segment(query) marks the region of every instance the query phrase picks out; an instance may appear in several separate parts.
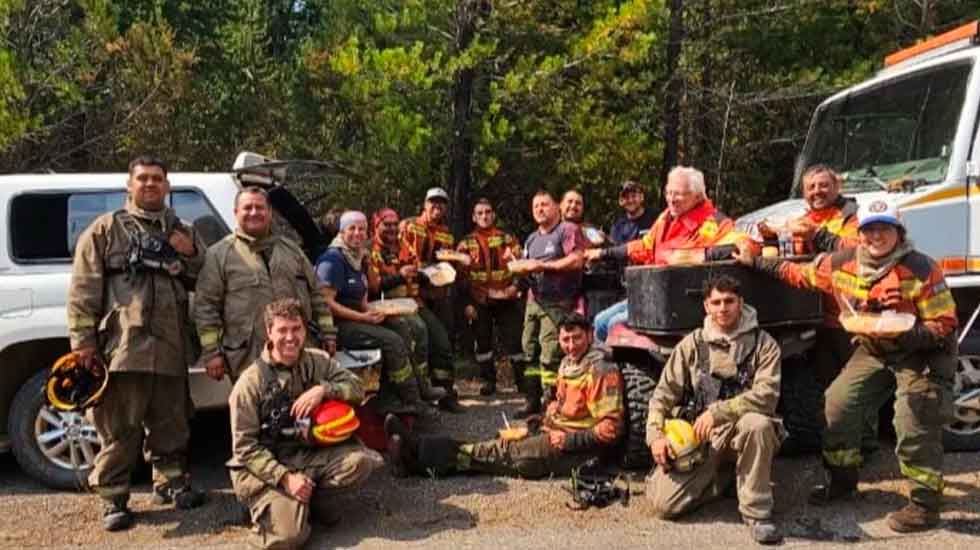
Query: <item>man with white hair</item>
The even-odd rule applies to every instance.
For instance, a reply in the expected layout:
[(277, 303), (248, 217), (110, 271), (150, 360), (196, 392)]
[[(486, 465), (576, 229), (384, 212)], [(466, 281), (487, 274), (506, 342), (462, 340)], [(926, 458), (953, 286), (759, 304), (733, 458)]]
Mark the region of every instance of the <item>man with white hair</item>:
[[(691, 167), (677, 166), (669, 172), (664, 194), (667, 208), (656, 220), (650, 230), (643, 237), (624, 244), (608, 248), (587, 250), (585, 254), (588, 261), (608, 260), (625, 261), (635, 265), (668, 265), (674, 252), (678, 250), (703, 250), (703, 259), (707, 261), (724, 259), (731, 255), (736, 241), (743, 240), (748, 241), (748, 235), (734, 231), (734, 222), (717, 209), (706, 196), (703, 172)], [(594, 320), (596, 341), (604, 342), (610, 328), (627, 320), (627, 301), (623, 300), (599, 313)]]

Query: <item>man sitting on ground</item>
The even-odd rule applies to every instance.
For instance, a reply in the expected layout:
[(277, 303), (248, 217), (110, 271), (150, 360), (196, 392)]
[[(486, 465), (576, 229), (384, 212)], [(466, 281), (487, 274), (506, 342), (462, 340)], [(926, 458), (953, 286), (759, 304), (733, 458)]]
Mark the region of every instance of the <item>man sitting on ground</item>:
[(398, 470), (419, 475), (479, 472), (503, 475), (514, 475), (531, 479), (554, 475), (566, 476), (575, 468), (595, 457), (604, 455), (615, 448), (623, 431), (624, 414), (621, 375), (616, 366), (604, 361), (602, 352), (592, 347), (591, 328), (583, 316), (573, 312), (559, 324), (559, 341), (565, 356), (558, 371), (556, 399), (550, 402), (541, 424), (540, 432), (520, 439), (494, 439), (482, 442), (466, 443), (439, 436), (416, 437), (393, 415), (388, 416), (385, 426), (389, 439), (389, 452)]
[[(781, 541), (782, 537), (772, 520), (773, 498), (771, 486), (771, 465), (781, 442), (782, 423), (774, 417), (780, 389), (780, 349), (776, 341), (758, 326), (755, 309), (743, 302), (738, 282), (729, 276), (719, 276), (706, 282), (704, 307), (707, 314), (703, 328), (693, 331), (676, 346), (665, 367), (650, 402), (647, 427), (647, 441), (658, 467), (648, 479), (647, 495), (652, 501), (655, 513), (662, 518), (678, 517), (721, 495), (732, 480), (730, 469), (720, 470), (724, 461), (734, 459), (739, 510), (757, 542), (769, 544)], [(678, 410), (680, 418), (693, 423), (693, 431), (699, 446), (694, 456), (675, 462), (665, 430), (666, 421)]]

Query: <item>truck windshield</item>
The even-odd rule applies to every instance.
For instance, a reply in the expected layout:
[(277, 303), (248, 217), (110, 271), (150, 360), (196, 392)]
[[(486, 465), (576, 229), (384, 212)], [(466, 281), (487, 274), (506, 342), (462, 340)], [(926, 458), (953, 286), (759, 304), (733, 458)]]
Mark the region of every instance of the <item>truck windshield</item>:
[[(819, 108), (804, 158), (804, 167), (819, 163), (830, 165), (845, 177), (844, 191), (851, 192), (878, 190), (889, 180), (899, 177), (924, 180), (931, 183), (941, 181), (945, 176), (972, 66), (969, 61), (922, 71), (886, 82), (872, 88), (849, 94)], [(792, 194), (799, 196), (799, 181)]]

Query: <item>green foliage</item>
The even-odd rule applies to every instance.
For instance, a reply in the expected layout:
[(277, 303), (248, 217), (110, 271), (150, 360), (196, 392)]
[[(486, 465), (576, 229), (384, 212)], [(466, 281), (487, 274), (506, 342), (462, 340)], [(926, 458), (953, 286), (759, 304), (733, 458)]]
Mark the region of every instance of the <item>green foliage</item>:
[[(658, 203), (669, 89), (678, 88), (678, 160), (704, 169), (711, 191), (732, 215), (784, 195), (814, 106), (830, 93), (870, 76), (886, 53), (980, 14), (974, 3), (913, 0), (843, 0), (773, 3), (766, 0), (709, 0), (682, 3), (684, 28), (676, 70), (668, 72), (669, 5), (662, 0), (545, 0), (529, 2), (491, 2), (487, 0), (131, 0), (0, 0), (0, 162), (9, 170), (119, 170), (129, 155), (149, 149), (169, 158), (177, 169), (226, 170), (239, 150), (252, 149), (271, 156), (329, 159), (341, 167), (334, 175), (299, 191), (320, 210), (336, 205), (371, 209), (387, 203), (411, 215), (427, 187), (448, 182), (453, 151), (462, 143), (472, 143), (472, 194), (489, 196), (513, 228), (529, 227), (527, 200), (536, 189), (582, 188), (592, 221), (607, 225), (616, 217), (619, 183), (629, 177), (645, 184)], [(466, 81), (461, 75), (473, 76), (467, 117), (454, 117), (454, 98)], [(459, 136), (453, 124), (463, 120)]]

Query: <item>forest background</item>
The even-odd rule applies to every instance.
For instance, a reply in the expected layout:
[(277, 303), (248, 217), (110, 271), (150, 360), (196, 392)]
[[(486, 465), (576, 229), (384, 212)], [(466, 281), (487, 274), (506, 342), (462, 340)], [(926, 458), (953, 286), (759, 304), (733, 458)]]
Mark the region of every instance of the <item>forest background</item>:
[[(631, 178), (646, 186), (648, 201), (659, 209), (666, 170), (682, 162), (706, 173), (709, 195), (732, 216), (787, 196), (813, 109), (825, 96), (874, 74), (885, 54), (978, 17), (980, 1), (939, 0), (0, 0), (0, 172), (120, 171), (135, 152), (152, 152), (170, 161), (172, 171), (228, 170), (237, 152), (248, 149), (278, 158), (325, 159), (333, 166), (329, 174), (298, 189), (315, 213), (334, 206), (372, 209), (389, 204), (405, 215), (414, 214), (427, 187), (440, 184), (451, 191), (455, 212), (465, 211), (476, 196), (490, 197), (508, 227), (523, 234), (530, 226), (528, 200), (536, 189), (582, 189), (587, 202), (587, 219), (606, 228), (619, 213), (616, 203), (621, 182)], [(455, 231), (466, 230), (468, 215), (455, 215)]]

